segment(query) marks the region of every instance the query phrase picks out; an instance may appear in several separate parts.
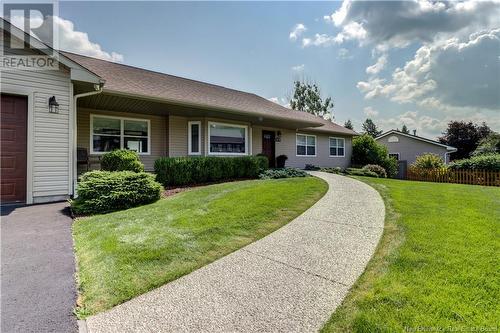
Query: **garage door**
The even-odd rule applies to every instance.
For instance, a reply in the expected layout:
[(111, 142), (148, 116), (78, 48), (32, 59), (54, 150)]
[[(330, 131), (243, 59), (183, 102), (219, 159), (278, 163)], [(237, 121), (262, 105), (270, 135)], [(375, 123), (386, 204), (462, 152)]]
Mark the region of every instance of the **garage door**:
[(27, 111), (28, 105), (26, 97), (1, 94), (0, 125), (0, 152), (1, 156), (0, 161), (0, 177), (1, 187), (0, 200), (2, 204), (7, 203), (26, 202), (27, 150)]

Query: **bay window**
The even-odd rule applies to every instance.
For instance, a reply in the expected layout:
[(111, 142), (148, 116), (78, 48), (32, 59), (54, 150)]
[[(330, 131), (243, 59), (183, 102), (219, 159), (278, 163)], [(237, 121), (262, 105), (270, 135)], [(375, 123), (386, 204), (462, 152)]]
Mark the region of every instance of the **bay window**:
[(208, 139), (209, 155), (248, 155), (248, 126), (213, 122), (208, 122)]
[(345, 155), (345, 140), (344, 138), (340, 138), (330, 137), (329, 140), (330, 157), (344, 157)]
[(138, 152), (140, 154), (149, 154), (150, 134), (150, 121), (142, 119), (125, 118), (106, 116), (91, 115), (91, 124), (90, 128), (91, 144), (91, 153), (98, 154), (108, 152), (117, 149), (126, 149)]
[(316, 156), (316, 135), (296, 134), (296, 155), (299, 156)]

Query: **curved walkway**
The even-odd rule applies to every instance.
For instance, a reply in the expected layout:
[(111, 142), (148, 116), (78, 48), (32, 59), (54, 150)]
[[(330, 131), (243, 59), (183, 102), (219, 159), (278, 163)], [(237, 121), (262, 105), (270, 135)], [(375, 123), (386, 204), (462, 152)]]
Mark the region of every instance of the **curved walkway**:
[(363, 183), (347, 177), (319, 172), (312, 172), (329, 183), (329, 191), (314, 206), (285, 226), (262, 239), (181, 278), (87, 320), (87, 327), (90, 332), (300, 332), (313, 332), (319, 330), (341, 302), (372, 256), (383, 230), (385, 209), (382, 199), (374, 189)]

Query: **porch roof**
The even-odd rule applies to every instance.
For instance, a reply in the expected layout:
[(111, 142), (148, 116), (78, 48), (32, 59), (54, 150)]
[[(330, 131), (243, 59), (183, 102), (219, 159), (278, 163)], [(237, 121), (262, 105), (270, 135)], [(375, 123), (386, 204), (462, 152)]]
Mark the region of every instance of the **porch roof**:
[(355, 132), (333, 123), (327, 124), (321, 119), (308, 113), (295, 111), (279, 105), (257, 95), (202, 82), (134, 67), (67, 52), (61, 52), (67, 57), (100, 76), (106, 81), (103, 92), (108, 97), (114, 96), (129, 99), (143, 100), (155, 103), (166, 103), (174, 106), (177, 114), (182, 110), (205, 110), (206, 115), (236, 118), (249, 118), (254, 123), (281, 125), (285, 128), (317, 128), (330, 133), (340, 133), (346, 135), (356, 135)]

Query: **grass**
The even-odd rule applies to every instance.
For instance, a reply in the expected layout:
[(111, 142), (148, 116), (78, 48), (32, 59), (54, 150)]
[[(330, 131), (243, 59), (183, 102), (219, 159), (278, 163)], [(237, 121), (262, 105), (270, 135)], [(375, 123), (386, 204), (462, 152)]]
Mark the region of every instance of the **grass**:
[(78, 272), (79, 297), (76, 312), (80, 318), (103, 311), (134, 297), (178, 278), (260, 238), (279, 228), (299, 215), (323, 196), (329, 186), (324, 181), (314, 177), (285, 179), (244, 181), (213, 185), (184, 192), (149, 205), (109, 214), (77, 219), (73, 226)]
[(358, 177), (362, 180), (376, 188), (384, 199), (386, 206), (386, 217), (384, 234), (374, 256), (363, 274), (344, 301), (324, 327), (322, 332), (399, 332), (440, 331), (497, 331), (500, 314), (499, 256), (500, 242), (500, 188), (465, 185), (404, 181)]

